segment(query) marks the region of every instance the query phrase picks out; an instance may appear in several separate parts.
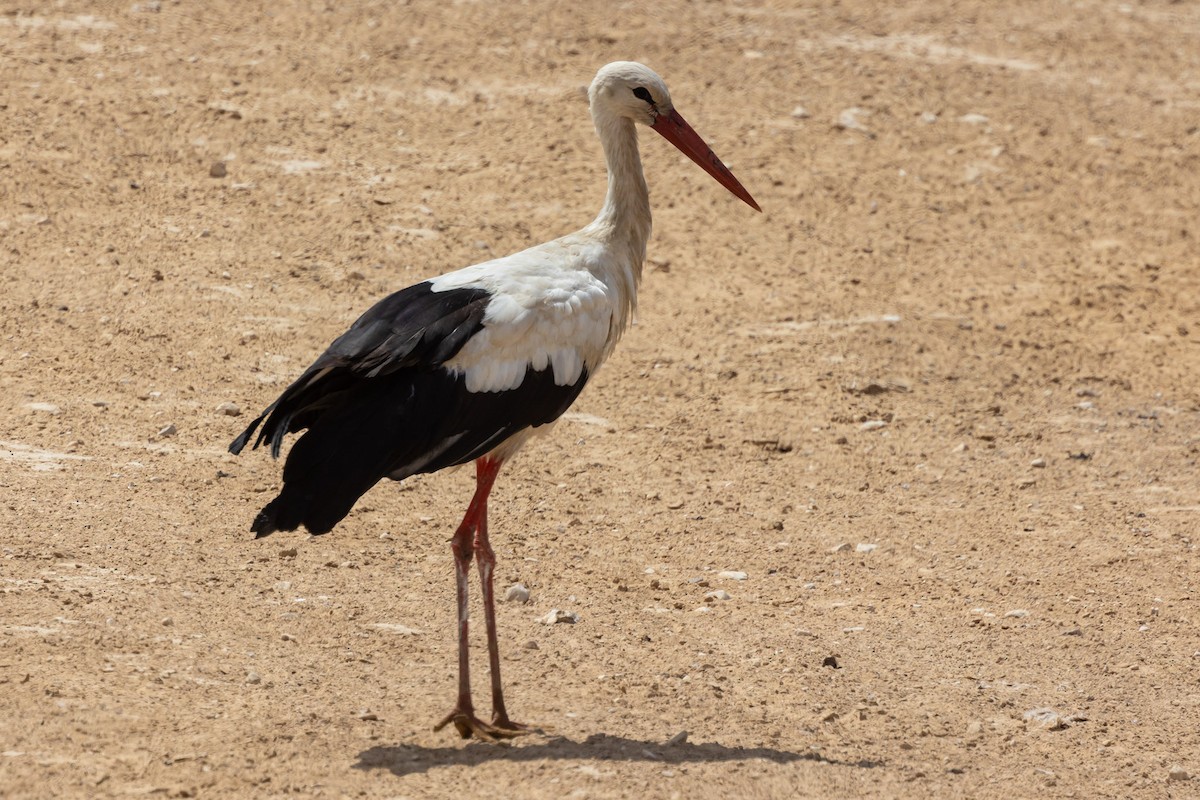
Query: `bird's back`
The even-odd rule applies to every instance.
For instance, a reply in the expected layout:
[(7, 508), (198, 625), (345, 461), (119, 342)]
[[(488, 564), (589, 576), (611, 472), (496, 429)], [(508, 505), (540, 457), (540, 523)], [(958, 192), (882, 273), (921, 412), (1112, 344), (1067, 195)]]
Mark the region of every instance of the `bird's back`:
[(589, 241), (568, 237), (502, 259), (477, 265), (415, 285), (386, 297), (365, 313), (340, 337), (230, 446), (239, 453), (262, 425), (253, 445), (269, 442), (276, 456), (286, 433), (306, 430), (287, 455), (282, 493), (262, 510), (252, 527), (259, 535), (304, 526), (314, 533), (326, 532), (345, 516), (358, 498), (384, 477), (396, 479), (466, 463), (508, 444), (505, 457), (534, 429), (554, 421), (568, 408), (611, 349), (619, 330), (613, 324), (621, 293), (588, 269), (589, 260), (605, 255)]

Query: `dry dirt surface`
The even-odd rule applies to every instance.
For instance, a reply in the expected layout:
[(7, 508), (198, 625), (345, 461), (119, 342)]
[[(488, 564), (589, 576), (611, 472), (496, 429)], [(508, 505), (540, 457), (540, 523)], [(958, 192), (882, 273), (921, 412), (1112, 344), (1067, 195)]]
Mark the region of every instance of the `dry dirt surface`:
[[(814, 797), (1200, 797), (1200, 485), (1200, 5), (1189, 2), (661, 2), (653, 4), (362, 2), (22, 2), (0, 8), (0, 788), (3, 798), (170, 797)], [(748, 210), (657, 136), (642, 136), (656, 217), (637, 324), (552, 436), (535, 441), (501, 474), (491, 515), (501, 589), (521, 581), (533, 597), (498, 609), (509, 709), (545, 731), (500, 747), (430, 730), (454, 701), (455, 659), (452, 534), (473, 487), (469, 469), (375, 487), (332, 535), (250, 538), (249, 521), (280, 484), (280, 465), (261, 451), (230, 457), (228, 441), (371, 302), (414, 281), (567, 233), (592, 219), (604, 193), (603, 163), (581, 90), (602, 63), (636, 58), (665, 76), (679, 108), (754, 193), (765, 213)], [(481, 625), (473, 627), (476, 701), (488, 707)], [(579, 614), (577, 625), (538, 622), (554, 608)]]

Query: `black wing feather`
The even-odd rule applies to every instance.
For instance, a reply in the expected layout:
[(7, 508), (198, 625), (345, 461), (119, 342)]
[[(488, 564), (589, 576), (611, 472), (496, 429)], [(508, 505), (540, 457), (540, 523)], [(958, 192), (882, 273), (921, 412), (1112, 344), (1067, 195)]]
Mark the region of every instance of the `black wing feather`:
[(347, 515), (359, 497), (385, 476), (396, 480), (465, 463), (480, 457), (519, 431), (554, 421), (573, 403), (588, 379), (586, 369), (572, 385), (556, 385), (552, 369), (528, 370), (519, 388), (500, 392), (469, 392), (463, 376), (442, 368), (482, 326), (490, 293), (477, 287), (436, 292), (425, 282), (387, 297), (365, 313), (230, 445), (230, 451), (239, 454), (261, 424), (255, 447), (268, 440), (276, 458), (285, 434), (307, 428), (287, 456), (281, 493), (259, 513), (251, 528), (259, 536), (303, 526), (313, 533), (326, 533)]
[(401, 370), (383, 377), (368, 379), (315, 419), (288, 453), (280, 495), (260, 513), (252, 528), (259, 536), (303, 526), (316, 535), (327, 532), (349, 513), (357, 499), (386, 476), (398, 481), (417, 473), (427, 473), (473, 461), (519, 431), (554, 421), (572, 404), (588, 380), (585, 371), (574, 385), (556, 386), (552, 370), (528, 371), (520, 387), (502, 393), (473, 393), (466, 390), (464, 377), (439, 369), (433, 371)]
[(263, 426), (252, 447), (256, 448), (270, 440), (272, 456), (278, 458), (284, 435), (306, 428), (322, 411), (338, 404), (341, 394), (355, 386), (365, 377), (376, 377), (404, 368), (435, 368), (454, 356), (481, 327), (490, 293), (473, 287), (434, 293), (430, 282), (423, 282), (392, 294), (377, 303), (357, 319), (319, 358), (230, 444), (230, 453), (239, 454), (259, 427)]

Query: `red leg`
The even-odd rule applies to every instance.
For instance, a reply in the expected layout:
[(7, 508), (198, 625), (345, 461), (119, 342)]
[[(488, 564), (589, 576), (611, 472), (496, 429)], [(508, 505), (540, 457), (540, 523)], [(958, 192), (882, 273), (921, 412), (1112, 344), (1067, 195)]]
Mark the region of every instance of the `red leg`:
[(454, 555), (458, 621), (458, 656), (459, 676), (458, 697), (453, 710), (434, 729), (439, 730), (452, 720), (461, 736), (465, 739), (471, 735), (471, 726), (468, 720), (475, 719), (469, 679), (469, 653), (468, 636), (469, 630), (468, 575), (473, 552), (472, 538), (476, 525), (473, 515), (475, 504), (473, 500), (462, 522), (451, 540), (451, 548)]
[[(528, 732), (527, 727), (512, 721), (509, 717), (504, 703), (494, 601), (493, 575), (496, 558), (488, 538), (486, 498), (476, 528), (474, 544), (482, 590), (487, 638), (493, 709), (492, 726), (498, 730), (513, 735)], [(492, 480), (501, 463), (482, 461), (479, 468), (481, 472), (488, 469), (492, 470)]]
[[(486, 545), (486, 511), (487, 499), (502, 462), (482, 458), (477, 463), (477, 488), (462, 521), (452, 538), (451, 545), (455, 560), (457, 607), (458, 611), (459, 684), (458, 697), (454, 708), (433, 730), (439, 730), (452, 721), (462, 738), (469, 738), (472, 734), (490, 742), (496, 738), (515, 735), (518, 731), (504, 713), (503, 720), (509, 727), (487, 724), (475, 716), (471, 694), (469, 676), (469, 644), (468, 572), (473, 553), (482, 543)], [(491, 604), (491, 568), (495, 557), (488, 545), (486, 549), (489, 558), (488, 579), (485, 583), (485, 618), (488, 624), (489, 651), (493, 658), (493, 693), (495, 698), (498, 687), (498, 652), (494, 647), (494, 610)], [(483, 575), (483, 556), (481, 552), (480, 568)]]

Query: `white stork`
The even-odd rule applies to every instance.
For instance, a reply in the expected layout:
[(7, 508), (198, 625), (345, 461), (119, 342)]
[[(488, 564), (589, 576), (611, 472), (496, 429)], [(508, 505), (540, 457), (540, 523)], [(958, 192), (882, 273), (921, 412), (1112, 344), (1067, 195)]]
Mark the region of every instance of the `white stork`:
[[(417, 284), (382, 299), (359, 318), (229, 446), (239, 454), (261, 425), (254, 447), (268, 441), (275, 458), (286, 434), (306, 429), (285, 459), (282, 491), (256, 516), (251, 529), (259, 537), (304, 526), (313, 534), (325, 534), (344, 518), (359, 498), (384, 477), (397, 480), (475, 461), (477, 489), (451, 542), (456, 568), (459, 662), (458, 702), (434, 730), (452, 722), (462, 737), (505, 738), (528, 730), (510, 719), (503, 700), (493, 598), (494, 552), (488, 541), (487, 500), (498, 471), (534, 433), (544, 432), (566, 411), (615, 346), (633, 314), (651, 223), (648, 192), (641, 165), (635, 123), (647, 125), (681, 150), (730, 191), (758, 211), (760, 207), (674, 107), (666, 85), (655, 72), (636, 62), (615, 62), (600, 69), (589, 88), (590, 109), (607, 163), (609, 188), (597, 219), (577, 232), (506, 257), (470, 266)], [(476, 718), (471, 697), (468, 656), (468, 572), (473, 555), (478, 561), (486, 622), (493, 706), (491, 723)]]

